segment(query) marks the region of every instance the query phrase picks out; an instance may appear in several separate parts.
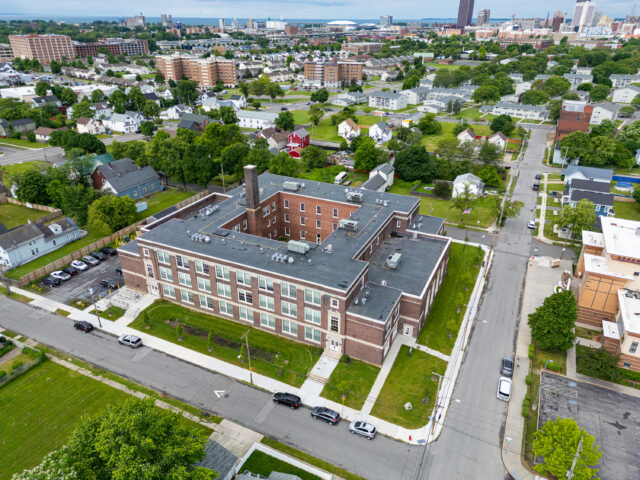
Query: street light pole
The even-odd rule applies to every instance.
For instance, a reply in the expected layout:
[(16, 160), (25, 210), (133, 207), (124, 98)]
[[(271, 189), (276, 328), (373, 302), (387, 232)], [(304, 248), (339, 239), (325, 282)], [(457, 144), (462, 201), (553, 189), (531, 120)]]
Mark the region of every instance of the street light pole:
[(93, 288), (89, 288), (89, 292), (91, 296), (92, 301), (94, 308), (95, 315), (97, 316), (99, 324), (99, 327), (102, 328), (101, 319), (96, 305)]
[(250, 377), (250, 383), (253, 384), (253, 380), (251, 362), (250, 352), (248, 340), (248, 335), (250, 331), (249, 329), (240, 339), (244, 338), (246, 343), (246, 347), (248, 360), (249, 369)]
[(3, 283), (7, 292), (8, 297), (9, 296), (11, 295), (11, 291), (9, 283), (4, 274), (4, 266), (8, 266), (8, 261), (5, 260), (0, 268), (0, 275)]

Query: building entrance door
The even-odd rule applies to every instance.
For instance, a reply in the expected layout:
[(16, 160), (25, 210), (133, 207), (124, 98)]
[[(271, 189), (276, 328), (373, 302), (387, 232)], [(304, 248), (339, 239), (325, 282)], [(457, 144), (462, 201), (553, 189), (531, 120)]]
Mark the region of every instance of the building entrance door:
[(404, 332), (403, 330), (404, 335), (412, 337), (413, 335), (413, 326), (409, 325), (404, 325)]
[(331, 338), (329, 340), (329, 349), (334, 352), (340, 352), (341, 344), (340, 340)]

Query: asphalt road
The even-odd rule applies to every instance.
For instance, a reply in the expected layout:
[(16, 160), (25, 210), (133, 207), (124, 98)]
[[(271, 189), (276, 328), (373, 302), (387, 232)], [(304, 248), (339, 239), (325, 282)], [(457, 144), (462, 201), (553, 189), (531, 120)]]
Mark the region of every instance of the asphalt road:
[[(335, 427), (312, 419), (308, 407), (293, 411), (283, 406), (274, 405), (269, 394), (224, 376), (195, 366), (146, 347), (135, 350), (119, 345), (114, 337), (101, 332), (85, 334), (74, 330), (69, 319), (0, 296), (0, 326), (20, 333), (62, 351), (131, 379), (156, 390), (164, 392), (189, 403), (270, 436), (370, 480), (409, 479), (416, 478), (416, 470), (422, 449), (380, 436), (371, 441), (349, 433), (345, 421)], [(218, 398), (215, 392), (224, 390), (227, 397)]]

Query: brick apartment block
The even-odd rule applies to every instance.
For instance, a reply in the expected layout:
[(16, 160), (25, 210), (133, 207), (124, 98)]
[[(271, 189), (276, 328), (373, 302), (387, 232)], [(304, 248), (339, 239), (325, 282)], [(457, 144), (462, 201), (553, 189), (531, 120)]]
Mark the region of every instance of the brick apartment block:
[(18, 57), (22, 59), (33, 59), (37, 60), (42, 64), (48, 64), (52, 61), (58, 61), (64, 58), (70, 59), (74, 58), (74, 51), (70, 36), (50, 34), (44, 35), (30, 34), (28, 35), (9, 35), (9, 40), (14, 57)]
[(219, 80), (227, 87), (235, 87), (237, 80), (235, 64), (233, 60), (215, 58), (200, 58), (187, 55), (173, 55), (162, 55), (156, 56), (156, 66), (158, 71), (162, 73), (165, 78), (177, 81), (185, 77), (196, 82), (201, 87), (214, 87)]

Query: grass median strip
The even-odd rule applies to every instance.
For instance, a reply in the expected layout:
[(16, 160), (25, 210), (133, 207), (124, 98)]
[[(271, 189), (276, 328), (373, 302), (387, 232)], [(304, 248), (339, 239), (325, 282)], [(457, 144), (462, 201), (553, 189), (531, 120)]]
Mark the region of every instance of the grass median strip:
[(320, 478), (304, 470), (289, 464), (283, 461), (268, 455), (260, 451), (255, 450), (241, 467), (242, 471), (248, 470), (248, 471), (266, 478), (274, 471), (291, 475), (295, 475), (302, 480), (320, 480)]
[[(244, 368), (248, 368), (245, 340), (241, 338), (247, 331), (253, 371), (295, 386), (301, 386), (310, 370), (320, 357), (323, 349), (293, 341), (271, 334), (248, 325), (235, 322), (192, 310), (161, 300), (147, 308), (130, 326), (141, 331), (145, 331), (158, 337)], [(179, 340), (178, 323), (182, 328), (182, 340)], [(145, 324), (145, 315), (148, 320), (148, 329)], [(212, 343), (208, 338), (211, 331)]]

